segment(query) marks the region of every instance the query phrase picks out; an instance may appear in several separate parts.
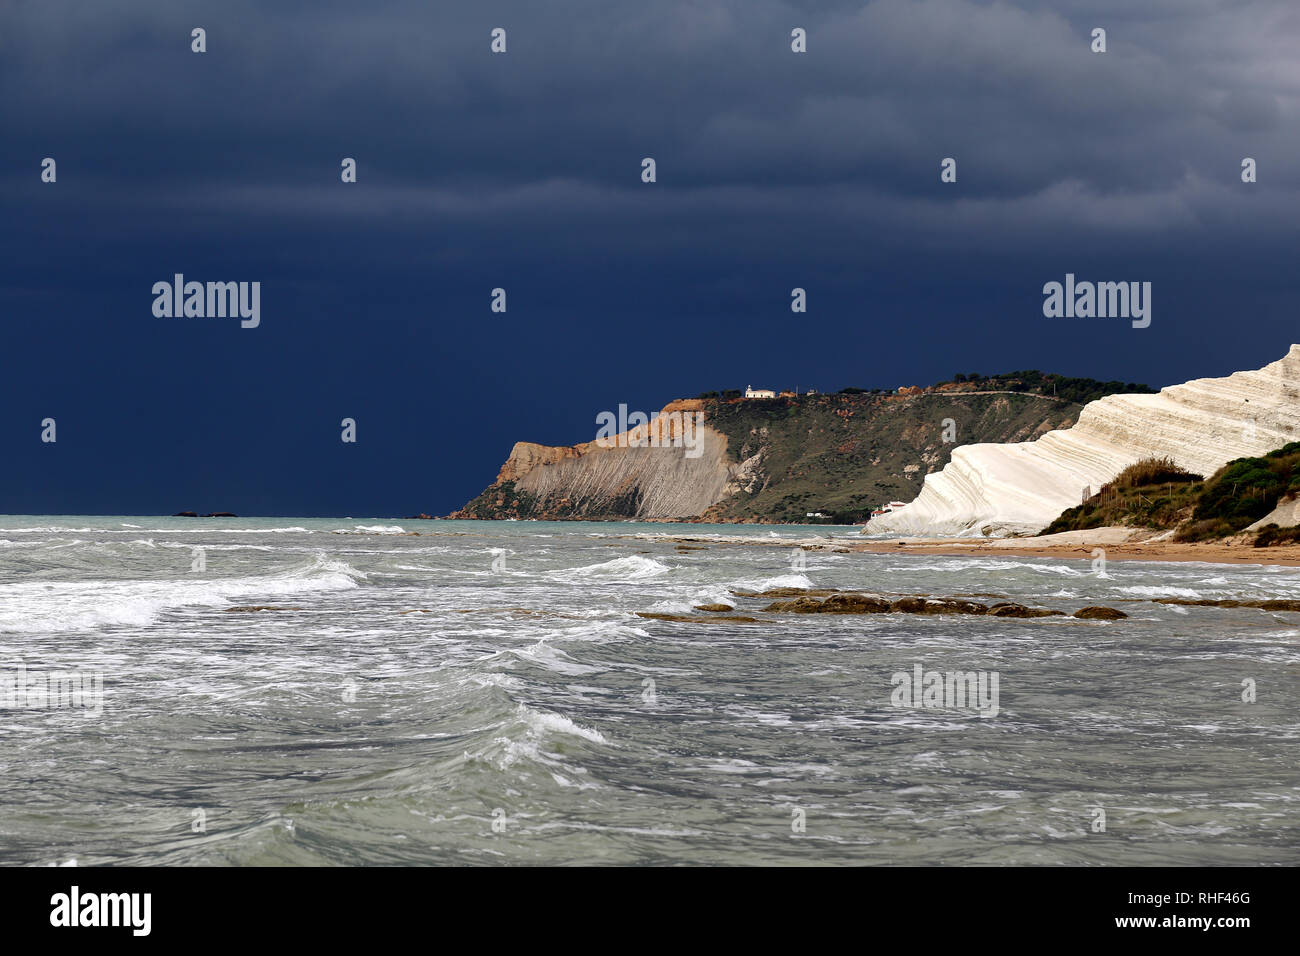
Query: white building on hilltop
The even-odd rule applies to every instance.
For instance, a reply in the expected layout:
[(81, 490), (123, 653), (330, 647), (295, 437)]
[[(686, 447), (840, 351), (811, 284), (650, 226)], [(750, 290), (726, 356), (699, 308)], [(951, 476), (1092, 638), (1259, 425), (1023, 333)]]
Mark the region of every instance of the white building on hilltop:
[(755, 389), (747, 385), (744, 396), (746, 399), (761, 398), (777, 398), (775, 390), (765, 389)]

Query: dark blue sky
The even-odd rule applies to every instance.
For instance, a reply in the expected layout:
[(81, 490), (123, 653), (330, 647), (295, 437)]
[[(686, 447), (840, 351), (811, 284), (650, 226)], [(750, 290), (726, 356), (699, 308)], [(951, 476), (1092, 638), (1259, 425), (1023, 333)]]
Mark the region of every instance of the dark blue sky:
[[(186, 509), (281, 515), (399, 515), (453, 510), (488, 484), (517, 439), (564, 445), (593, 438), (602, 409), (658, 409), (669, 399), (724, 387), (887, 387), (1023, 368), (1162, 385), (1269, 363), (1298, 339), (1294, 301), (1300, 185), (1300, 6), (1277, 2), (989, 3), (960, 0), (794, 3), (764, 0), (427, 3), (43, 2), (0, 6), (0, 357), (0, 512), (161, 514)], [(1120, 319), (1045, 319), (1041, 287), (1069, 272), (1082, 279), (1153, 282), (1153, 324), (1139, 331)], [(154, 318), (152, 284), (179, 272), (194, 280), (262, 282), (261, 327), (241, 330), (237, 319)], [(340, 183), (342, 157), (358, 159), (359, 183)], [(958, 183), (939, 182), (940, 160), (958, 159)], [(793, 286), (808, 290), (808, 314), (789, 311)], [(808, 30), (808, 54), (790, 52), (791, 28)], [(491, 289), (507, 289), (509, 312), (489, 312)], [(357, 419), (358, 443), (339, 441), (341, 418)], [(508, 53), (490, 53), (490, 30), (507, 29)], [(658, 183), (640, 182), (642, 157), (658, 160)], [(1239, 181), (1244, 156), (1257, 159), (1259, 183)], [(190, 30), (206, 28), (208, 53), (190, 52)], [(57, 159), (58, 183), (40, 182), (41, 159)], [(1090, 31), (1108, 29), (1106, 54), (1090, 52)], [(44, 417), (57, 419), (57, 444), (39, 441)]]

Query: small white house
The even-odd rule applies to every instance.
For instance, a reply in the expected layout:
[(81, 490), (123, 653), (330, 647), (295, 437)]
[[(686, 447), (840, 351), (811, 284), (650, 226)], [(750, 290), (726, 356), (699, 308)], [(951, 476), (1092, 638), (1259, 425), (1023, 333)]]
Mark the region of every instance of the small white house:
[(747, 385), (744, 397), (748, 399), (752, 399), (773, 398), (777, 397), (775, 391), (770, 389), (755, 389)]

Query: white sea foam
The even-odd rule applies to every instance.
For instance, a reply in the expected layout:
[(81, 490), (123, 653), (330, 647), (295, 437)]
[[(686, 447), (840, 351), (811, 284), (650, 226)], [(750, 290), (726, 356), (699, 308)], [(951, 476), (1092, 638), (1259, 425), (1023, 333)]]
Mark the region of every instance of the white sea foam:
[(540, 734), (561, 733), (581, 738), (598, 744), (608, 744), (607, 739), (595, 729), (585, 727), (560, 714), (536, 709), (520, 704), (517, 713), (529, 727)]
[(1202, 592), (1193, 589), (1170, 586), (1126, 586), (1116, 589), (1122, 593), (1129, 594), (1139, 597), (1177, 597), (1193, 599), (1202, 599)]
[(363, 575), (342, 562), (324, 557), (321, 553), (308, 564), (275, 574), (224, 579), (201, 577), (136, 581), (21, 582), (0, 585), (0, 633), (75, 632), (110, 626), (146, 627), (168, 610), (191, 606), (219, 607), (246, 598), (278, 599), (295, 594), (355, 588)]
[[(315, 533), (301, 526), (293, 526), (269, 528), (226, 528), (207, 526), (205, 522), (196, 521), (183, 527), (149, 529), (151, 534), (184, 534), (205, 533), (228, 534)], [(55, 534), (78, 533), (111, 534), (128, 534), (137, 529), (133, 526), (125, 526), (119, 528), (67, 527), (61, 526), (34, 526), (21, 528), (0, 528), (0, 533), (30, 533)]]
[(87, 527), (77, 528), (71, 528), (56, 526), (34, 526), (21, 528), (0, 528), (0, 533), (85, 533), (103, 531), (108, 529), (96, 529)]
[(631, 555), (591, 565), (557, 571), (552, 573), (553, 577), (564, 581), (583, 580), (605, 580), (628, 581), (640, 580), (657, 576), (672, 571), (671, 567), (657, 560), (638, 555)]
[[(735, 582), (732, 586), (739, 590), (765, 591), (770, 589), (786, 587), (791, 588), (812, 588), (816, 586), (808, 577), (802, 574), (793, 573), (771, 577), (755, 579), (745, 579)], [(731, 603), (730, 599), (725, 603)]]

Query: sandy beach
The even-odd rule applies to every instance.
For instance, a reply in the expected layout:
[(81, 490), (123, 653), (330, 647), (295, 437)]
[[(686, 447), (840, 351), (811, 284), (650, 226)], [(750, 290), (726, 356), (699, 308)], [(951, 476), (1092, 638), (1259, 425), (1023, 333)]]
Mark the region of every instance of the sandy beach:
[(938, 538), (905, 538), (897, 540), (869, 540), (851, 545), (853, 550), (863, 552), (987, 557), (1042, 557), (1092, 560), (1096, 549), (1103, 549), (1107, 561), (1209, 562), (1223, 564), (1300, 566), (1300, 545), (1283, 545), (1265, 548), (1254, 548), (1250, 536), (1222, 541), (1185, 543), (1171, 541), (1169, 534), (1118, 527), (1110, 527), (1034, 537), (976, 539)]

